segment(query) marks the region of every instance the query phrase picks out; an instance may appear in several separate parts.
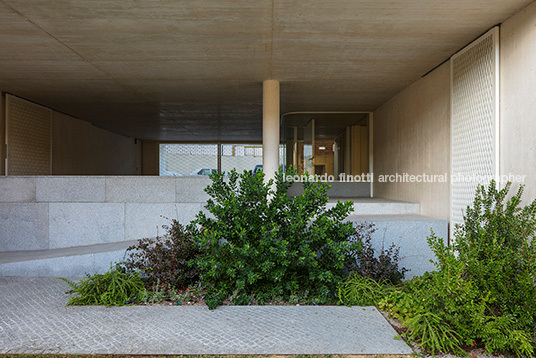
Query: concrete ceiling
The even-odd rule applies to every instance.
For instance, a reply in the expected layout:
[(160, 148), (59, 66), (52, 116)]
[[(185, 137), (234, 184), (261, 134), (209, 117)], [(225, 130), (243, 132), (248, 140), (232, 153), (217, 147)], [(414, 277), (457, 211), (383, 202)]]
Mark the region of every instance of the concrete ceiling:
[(281, 80), (281, 111), (367, 111), (375, 109), (492, 26), (506, 20), (533, 0), (338, 0), (305, 2), (296, 0), (90, 0), (0, 0), (0, 90), (18, 95), (117, 132), (141, 139), (179, 141), (257, 141), (261, 139), (262, 111), (262, 80), (272, 78)]

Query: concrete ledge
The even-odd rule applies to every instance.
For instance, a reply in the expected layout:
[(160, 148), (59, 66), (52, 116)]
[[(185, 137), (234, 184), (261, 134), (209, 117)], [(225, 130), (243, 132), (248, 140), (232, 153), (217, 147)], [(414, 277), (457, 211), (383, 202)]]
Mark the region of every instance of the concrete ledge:
[(105, 202), (106, 197), (105, 192), (105, 177), (38, 177), (36, 180), (36, 202)]
[(111, 265), (116, 262), (123, 260), (125, 250), (74, 256), (67, 256), (55, 258), (16, 262), (0, 264), (0, 276), (31, 276), (54, 277), (82, 277), (88, 274), (103, 273), (110, 269)]
[(170, 203), (175, 202), (175, 179), (167, 177), (110, 177), (106, 179), (106, 202), (115, 203)]
[[(122, 261), (125, 249), (143, 237), (153, 237), (164, 232), (160, 225), (170, 223), (159, 215), (167, 213), (170, 218), (183, 217), (183, 222), (187, 223), (186, 215), (194, 215), (202, 208), (202, 204), (126, 204), (126, 236), (133, 240), (117, 242), (100, 243), (75, 247), (30, 251), (4, 252), (0, 254), (0, 275), (39, 276), (79, 276), (87, 272), (104, 272), (109, 268), (112, 261)], [(372, 236), (373, 247), (379, 252), (383, 248), (387, 248), (394, 242), (400, 249), (400, 265), (411, 270), (406, 275), (406, 280), (436, 268), (428, 261), (435, 258), (426, 241), (431, 229), (440, 237), (446, 238), (448, 233), (447, 222), (419, 215), (352, 215), (347, 220), (354, 222), (373, 222), (376, 229)], [(87, 214), (91, 216), (98, 212), (108, 217), (105, 206), (120, 206), (124, 204), (92, 204), (95, 212)], [(70, 232), (68, 228), (61, 242), (72, 246), (76, 242), (88, 242), (87, 238), (77, 241), (69, 241), (68, 234), (75, 235), (77, 230)], [(86, 228), (84, 222), (74, 225), (66, 217), (59, 215), (73, 227), (83, 227), (82, 233), (86, 230), (98, 229), (99, 225), (91, 225)], [(64, 205), (59, 212), (63, 215), (70, 209), (74, 211), (71, 205), (88, 205), (86, 204), (50, 204), (51, 206)], [(99, 237), (99, 241), (113, 236)], [(94, 223), (89, 216), (87, 223)], [(93, 236), (92, 241), (98, 241)], [(153, 232), (147, 228), (154, 228)], [(159, 230), (155, 230), (158, 224)]]
[(0, 203), (15, 202), (35, 202), (36, 198), (36, 189), (35, 178), (31, 177), (0, 177)]
[(102, 253), (125, 250), (130, 246), (136, 244), (138, 240), (132, 240), (130, 241), (126, 241), (109, 243), (83, 246), (54, 249), (40, 250), (17, 251), (7, 252), (0, 252), (0, 265), (2, 264), (25, 261), (30, 261), (75, 256), (79, 256), (91, 254)]

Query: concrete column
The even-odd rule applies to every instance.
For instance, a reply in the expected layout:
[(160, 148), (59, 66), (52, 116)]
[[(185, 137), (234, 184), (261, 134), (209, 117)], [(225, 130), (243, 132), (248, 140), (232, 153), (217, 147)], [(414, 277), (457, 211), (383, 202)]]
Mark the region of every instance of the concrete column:
[(263, 171), (265, 175), (265, 181), (275, 177), (275, 173), (278, 169), (279, 165), (280, 120), (280, 85), (278, 80), (265, 80), (263, 83)]

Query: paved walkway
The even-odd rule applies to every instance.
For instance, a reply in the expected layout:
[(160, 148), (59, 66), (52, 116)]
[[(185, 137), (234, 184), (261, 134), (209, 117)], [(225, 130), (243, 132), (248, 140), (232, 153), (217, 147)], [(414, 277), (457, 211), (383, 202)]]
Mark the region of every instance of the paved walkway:
[(68, 297), (64, 292), (69, 288), (63, 281), (49, 278), (0, 277), (0, 353), (145, 354), (412, 354), (411, 349), (401, 340), (394, 340), (396, 333), (375, 308), (328, 306), (238, 306), (220, 307), (213, 311), (197, 306), (136, 306), (107, 308), (98, 306), (65, 307)]

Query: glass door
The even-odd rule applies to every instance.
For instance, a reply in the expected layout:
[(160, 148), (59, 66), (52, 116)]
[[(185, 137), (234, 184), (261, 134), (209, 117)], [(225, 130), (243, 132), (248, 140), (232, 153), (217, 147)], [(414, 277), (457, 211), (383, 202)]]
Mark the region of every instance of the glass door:
[(338, 115), (328, 113), (324, 114), (320, 113), (315, 115), (300, 114), (290, 115), (285, 119), (283, 135), (287, 150), (287, 163), (297, 169), (298, 174), (319, 175), (330, 181), (346, 181), (348, 176), (355, 177), (368, 174), (368, 148), (369, 144), (368, 137), (369, 128), (368, 119), (368, 114), (344, 114)]

